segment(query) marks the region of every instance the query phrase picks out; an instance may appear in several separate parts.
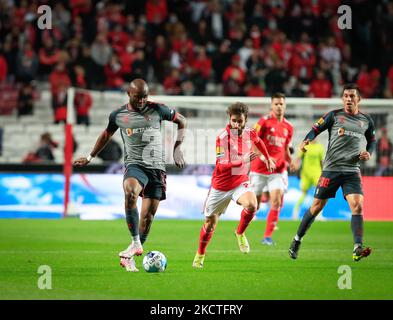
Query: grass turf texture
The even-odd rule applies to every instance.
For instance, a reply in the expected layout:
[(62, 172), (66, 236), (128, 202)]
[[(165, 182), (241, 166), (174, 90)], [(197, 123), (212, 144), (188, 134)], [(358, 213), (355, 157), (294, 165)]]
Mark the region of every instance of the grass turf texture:
[[(207, 250), (204, 270), (193, 269), (191, 265), (197, 246), (202, 221), (172, 220), (156, 220), (144, 249), (161, 251), (168, 257), (168, 269), (163, 273), (146, 273), (141, 266), (142, 257), (136, 258), (140, 273), (127, 272), (119, 266), (118, 252), (128, 246), (129, 234), (124, 221), (83, 221), (73, 218), (61, 220), (0, 220), (0, 299), (183, 299), (249, 299), (253, 300), (270, 299), (393, 299), (393, 222), (365, 222), (365, 240), (373, 249), (371, 256), (358, 262), (352, 262), (352, 236), (349, 222), (315, 222), (303, 241), (298, 260), (290, 260), (287, 251), (299, 222), (279, 221), (279, 230), (273, 235), (278, 244), (273, 247), (262, 246), (260, 241), (265, 225), (265, 221), (253, 221), (247, 231), (251, 252), (247, 255), (239, 252), (234, 232), (237, 221), (220, 221)], [(40, 276), (37, 272), (39, 265), (49, 265), (52, 270), (52, 290), (38, 290), (37, 281)], [(349, 265), (352, 271), (352, 290), (340, 290), (337, 283), (340, 276), (338, 269), (340, 265)]]

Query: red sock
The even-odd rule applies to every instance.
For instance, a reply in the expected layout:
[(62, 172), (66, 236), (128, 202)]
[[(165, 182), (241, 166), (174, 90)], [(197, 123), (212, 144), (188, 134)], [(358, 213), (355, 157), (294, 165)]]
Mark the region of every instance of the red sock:
[(246, 209), (243, 209), (241, 213), (241, 218), (239, 224), (237, 228), (237, 234), (243, 234), (249, 224), (253, 218), (255, 214), (256, 211), (251, 212)]
[(206, 248), (214, 232), (214, 229), (209, 232), (208, 233), (203, 225), (200, 232), (200, 237), (198, 251), (199, 254), (205, 254), (206, 250)]
[(278, 220), (279, 212), (279, 210), (276, 210), (270, 209), (267, 219), (267, 221), (265, 233), (264, 237), (271, 237), (272, 234), (275, 226)]

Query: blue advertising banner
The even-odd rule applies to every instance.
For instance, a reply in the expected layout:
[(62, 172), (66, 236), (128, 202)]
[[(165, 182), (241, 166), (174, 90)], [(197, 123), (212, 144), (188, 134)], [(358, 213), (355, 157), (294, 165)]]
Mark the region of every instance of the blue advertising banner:
[[(0, 174), (0, 218), (61, 218), (63, 213), (64, 185), (64, 176), (60, 174)], [(71, 185), (69, 215), (77, 215), (82, 219), (89, 220), (114, 219), (124, 217), (124, 197), (122, 187), (123, 176), (119, 174), (74, 174), (71, 179)], [(167, 175), (167, 199), (161, 203), (156, 218), (203, 219), (202, 213), (203, 205), (210, 187), (211, 175)], [(297, 177), (290, 176), (288, 189), (284, 197), (284, 204), (279, 219), (288, 219), (301, 218), (307, 208), (311, 205), (313, 197), (313, 191), (309, 192), (304, 201), (298, 216), (293, 216), (293, 209), (301, 194), (299, 187), (299, 181)], [(350, 218), (351, 213), (340, 189), (335, 199), (331, 199), (322, 214), (323, 218), (346, 220)], [(241, 207), (232, 202), (221, 218), (237, 220), (240, 216)], [(257, 219), (265, 219), (269, 209), (268, 204), (262, 203), (261, 207), (257, 214)]]

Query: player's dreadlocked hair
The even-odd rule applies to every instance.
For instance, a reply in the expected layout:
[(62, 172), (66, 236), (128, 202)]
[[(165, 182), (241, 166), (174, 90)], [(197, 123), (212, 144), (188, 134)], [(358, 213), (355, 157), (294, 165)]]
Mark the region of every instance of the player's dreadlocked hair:
[(360, 97), (361, 97), (360, 90), (357, 84), (353, 83), (346, 83), (348, 84), (344, 84), (342, 92), (342, 97), (343, 95), (345, 90), (355, 90), (357, 91), (357, 95)]
[(229, 116), (234, 115), (239, 115), (244, 114), (244, 115), (247, 120), (248, 114), (248, 110), (249, 112), (248, 106), (243, 103), (240, 102), (236, 102), (228, 107), (227, 112), (227, 113)]

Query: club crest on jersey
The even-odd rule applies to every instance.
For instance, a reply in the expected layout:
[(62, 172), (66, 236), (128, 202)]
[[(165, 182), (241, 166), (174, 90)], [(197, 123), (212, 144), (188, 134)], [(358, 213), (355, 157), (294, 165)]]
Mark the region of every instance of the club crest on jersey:
[(145, 120), (147, 121), (151, 121), (153, 119), (148, 115), (144, 115)]
[(360, 120), (358, 122), (360, 127), (363, 128), (364, 126), (364, 122)]
[(124, 123), (128, 123), (129, 121), (129, 119), (128, 115), (124, 115), (122, 118), (122, 122)]
[(288, 131), (285, 127), (283, 130), (284, 136), (288, 136)]
[(271, 128), (270, 130), (271, 132), (275, 132), (275, 128)]

